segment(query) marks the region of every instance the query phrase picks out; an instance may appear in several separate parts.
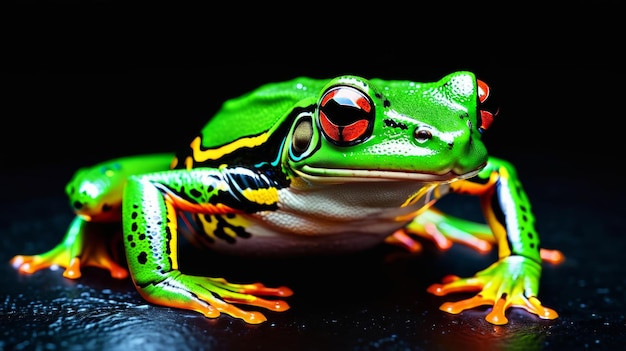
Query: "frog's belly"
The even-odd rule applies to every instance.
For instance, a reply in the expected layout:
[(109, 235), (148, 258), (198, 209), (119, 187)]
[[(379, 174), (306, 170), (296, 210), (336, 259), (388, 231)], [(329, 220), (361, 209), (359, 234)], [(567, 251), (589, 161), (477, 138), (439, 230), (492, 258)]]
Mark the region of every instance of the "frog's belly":
[(280, 204), (278, 211), (267, 211), (248, 215), (224, 216), (211, 220), (216, 224), (221, 222), (223, 227), (207, 231), (211, 249), (233, 254), (252, 255), (284, 255), (329, 254), (358, 251), (376, 246), (395, 231), (403, 227), (413, 218), (447, 191), (447, 186), (401, 182), (383, 182), (381, 183), (362, 183), (328, 186), (316, 190), (298, 191), (291, 189), (284, 189), (279, 192)]

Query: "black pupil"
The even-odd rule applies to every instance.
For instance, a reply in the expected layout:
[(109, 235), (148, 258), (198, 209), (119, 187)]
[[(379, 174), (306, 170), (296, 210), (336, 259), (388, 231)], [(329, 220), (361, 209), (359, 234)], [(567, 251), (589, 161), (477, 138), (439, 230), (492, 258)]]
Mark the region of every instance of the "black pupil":
[(324, 94), (320, 103), (319, 120), (321, 129), (326, 137), (326, 139), (339, 146), (347, 146), (362, 142), (370, 136), (375, 115), (373, 104), (366, 94), (357, 89), (345, 86), (330, 89)]

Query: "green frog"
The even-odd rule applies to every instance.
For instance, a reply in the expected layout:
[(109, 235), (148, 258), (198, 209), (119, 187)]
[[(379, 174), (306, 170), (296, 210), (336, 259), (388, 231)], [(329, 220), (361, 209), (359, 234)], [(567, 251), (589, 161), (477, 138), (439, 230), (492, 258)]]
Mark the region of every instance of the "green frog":
[[(120, 158), (77, 171), (65, 190), (76, 215), (60, 245), (41, 255), (16, 255), (11, 262), (21, 273), (32, 273), (51, 266), (63, 266), (65, 278), (80, 278), (82, 266), (94, 266), (109, 270), (114, 278), (130, 277), (142, 297), (155, 304), (197, 311), (212, 319), (223, 313), (255, 325), (268, 319), (263, 310), (279, 312), (290, 308), (285, 299), (293, 293), (287, 286), (270, 287), (260, 283), (239, 284), (220, 278), (191, 275), (179, 270), (179, 236), (187, 234), (212, 250), (241, 255), (289, 255), (338, 254), (370, 249), (383, 243), (397, 244), (418, 253), (422, 236), (445, 248), (457, 241), (485, 252), (497, 244), (498, 260), (474, 276), (463, 278), (451, 275), (427, 289), (438, 296), (461, 292), (478, 292), (471, 298), (442, 304), (441, 310), (455, 314), (484, 305), (492, 306), (484, 319), (496, 325), (508, 323), (505, 313), (511, 307), (523, 308), (543, 319), (557, 319), (558, 313), (542, 304), (537, 296), (543, 260), (556, 262), (563, 259), (559, 251), (541, 249), (530, 204), (512, 164), (489, 155), (481, 138), (498, 112), (489, 109), (490, 87), (470, 72), (459, 71), (434, 82), (370, 79), (349, 75), (329, 79), (297, 78), (288, 81), (267, 84), (225, 103), (185, 148), (174, 154), (143, 155)], [(432, 206), (448, 192), (479, 196), (486, 223), (476, 223), (446, 214)], [(127, 265), (122, 265), (108, 250), (111, 237), (86, 229), (90, 224), (122, 221), (122, 237)], [(246, 311), (245, 305), (260, 307)]]

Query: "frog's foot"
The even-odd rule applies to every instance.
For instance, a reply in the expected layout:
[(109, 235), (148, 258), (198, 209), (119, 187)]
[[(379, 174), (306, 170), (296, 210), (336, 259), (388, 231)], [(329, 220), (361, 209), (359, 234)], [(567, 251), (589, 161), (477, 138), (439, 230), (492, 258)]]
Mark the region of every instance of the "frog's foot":
[(82, 276), (81, 267), (88, 266), (93, 266), (109, 270), (113, 278), (122, 279), (128, 277), (128, 271), (124, 268), (120, 266), (107, 254), (96, 256), (88, 256), (86, 260), (79, 257), (71, 257), (70, 253), (58, 247), (50, 251), (39, 255), (16, 255), (9, 261), (21, 274), (31, 274), (43, 269), (59, 267), (64, 267), (63, 276), (70, 279), (77, 279)]
[(280, 312), (288, 310), (290, 306), (283, 300), (267, 300), (257, 296), (287, 297), (292, 295), (292, 290), (286, 287), (270, 288), (260, 283), (246, 284), (236, 284), (228, 282), (224, 279), (185, 275), (177, 271), (172, 271), (167, 274), (165, 279), (154, 284), (137, 285), (138, 290), (145, 299), (153, 303), (166, 306), (196, 311), (210, 318), (216, 318), (222, 313), (241, 319), (250, 324), (258, 324), (267, 320), (262, 312), (242, 310), (232, 304), (241, 304), (259, 307), (273, 311)]
[(80, 277), (80, 269), (75, 263), (70, 265), (70, 260), (68, 252), (62, 249), (64, 248), (57, 245), (54, 249), (42, 254), (36, 255), (15, 255), (10, 261), (13, 267), (23, 274), (31, 274), (43, 269), (61, 266), (66, 268), (67, 277), (74, 278)]
[(112, 235), (105, 235), (98, 226), (90, 226), (87, 222), (77, 215), (70, 225), (63, 241), (49, 251), (36, 255), (17, 255), (9, 261), (20, 273), (31, 274), (44, 269), (58, 267), (65, 268), (63, 276), (70, 279), (76, 279), (81, 277), (81, 267), (92, 266), (109, 270), (113, 278), (122, 279), (128, 277), (128, 271), (117, 263), (111, 256), (108, 249), (111, 245)]
[(543, 319), (554, 319), (558, 317), (557, 311), (543, 306), (537, 298), (538, 284), (541, 268), (538, 263), (521, 256), (509, 256), (497, 262), (470, 278), (460, 278), (452, 275), (444, 278), (442, 284), (434, 284), (429, 287), (428, 291), (438, 296), (459, 292), (479, 292), (475, 296), (461, 301), (444, 303), (439, 309), (454, 314), (483, 305), (489, 305), (494, 306), (485, 319), (492, 324), (501, 325), (508, 323), (505, 313), (508, 308), (517, 307), (525, 309)]

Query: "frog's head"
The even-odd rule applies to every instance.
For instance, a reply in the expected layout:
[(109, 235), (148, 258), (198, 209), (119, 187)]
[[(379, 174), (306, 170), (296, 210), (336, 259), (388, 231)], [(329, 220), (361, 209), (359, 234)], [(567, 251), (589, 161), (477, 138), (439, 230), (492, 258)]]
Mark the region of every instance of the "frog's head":
[(293, 125), (287, 140), (289, 168), (300, 177), (314, 181), (334, 181), (388, 179), (397, 179), (444, 182), (473, 176), (486, 164), (487, 152), (480, 135), (491, 123), (494, 114), (480, 109), (489, 96), (488, 86), (468, 72), (456, 72), (434, 83), (419, 83), (407, 81), (386, 81), (378, 79), (367, 80), (356, 76), (343, 76), (332, 80), (321, 91), (314, 110), (300, 113)]

